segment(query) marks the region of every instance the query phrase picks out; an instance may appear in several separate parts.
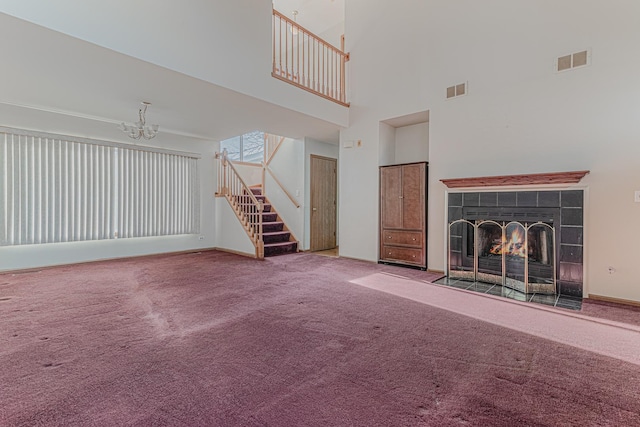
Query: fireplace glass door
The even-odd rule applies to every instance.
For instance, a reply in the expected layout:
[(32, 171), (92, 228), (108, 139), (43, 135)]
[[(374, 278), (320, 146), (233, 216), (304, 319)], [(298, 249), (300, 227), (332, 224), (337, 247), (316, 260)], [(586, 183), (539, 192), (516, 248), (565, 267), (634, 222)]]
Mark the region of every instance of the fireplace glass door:
[(466, 220), (458, 220), (451, 223), (449, 226), (448, 277), (452, 278), (476, 281), (476, 268), (475, 243), (475, 224)]
[(530, 224), (526, 222), (510, 221), (476, 220), (472, 222), (467, 220), (456, 220), (449, 225), (449, 277), (499, 284), (526, 293), (556, 294), (555, 265), (555, 231), (552, 225), (540, 221)]

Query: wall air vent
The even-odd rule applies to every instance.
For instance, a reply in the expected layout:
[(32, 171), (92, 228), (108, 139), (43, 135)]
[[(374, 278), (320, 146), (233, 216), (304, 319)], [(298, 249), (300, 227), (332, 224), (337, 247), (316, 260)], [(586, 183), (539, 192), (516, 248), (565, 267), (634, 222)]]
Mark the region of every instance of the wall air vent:
[(591, 52), (590, 49), (562, 56), (557, 58), (555, 62), (555, 68), (556, 72), (561, 72), (585, 66), (590, 65), (591, 61)]
[(467, 83), (465, 82), (466, 83), (461, 83), (453, 86), (447, 87), (446, 92), (446, 97), (447, 99), (452, 98), (459, 96), (465, 95), (467, 91), (466, 89)]

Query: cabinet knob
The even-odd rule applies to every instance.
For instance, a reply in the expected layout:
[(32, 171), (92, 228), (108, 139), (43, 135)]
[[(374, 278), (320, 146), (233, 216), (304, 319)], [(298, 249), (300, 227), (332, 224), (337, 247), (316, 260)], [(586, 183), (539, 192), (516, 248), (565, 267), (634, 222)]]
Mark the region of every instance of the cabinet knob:
[(414, 241), (416, 241), (416, 238), (411, 239)]
[(391, 239), (392, 237), (393, 236), (388, 236), (388, 239)]

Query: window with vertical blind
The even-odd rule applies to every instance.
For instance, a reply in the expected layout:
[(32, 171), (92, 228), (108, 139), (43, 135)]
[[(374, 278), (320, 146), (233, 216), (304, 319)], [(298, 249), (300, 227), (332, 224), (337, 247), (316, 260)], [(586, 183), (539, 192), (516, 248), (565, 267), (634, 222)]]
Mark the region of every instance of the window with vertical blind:
[(0, 245), (19, 245), (199, 233), (199, 201), (198, 156), (174, 151), (10, 129), (0, 127)]

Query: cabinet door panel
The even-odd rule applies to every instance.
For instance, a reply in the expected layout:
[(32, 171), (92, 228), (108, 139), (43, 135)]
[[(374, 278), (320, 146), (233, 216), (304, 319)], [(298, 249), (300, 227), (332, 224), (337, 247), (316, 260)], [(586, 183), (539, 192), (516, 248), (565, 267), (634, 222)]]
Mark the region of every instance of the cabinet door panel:
[(388, 167), (382, 168), (380, 172), (381, 208), (381, 224), (382, 228), (403, 228), (402, 213), (403, 206), (401, 197), (402, 169), (399, 167)]
[(425, 164), (411, 164), (403, 166), (402, 175), (402, 196), (403, 206), (402, 210), (403, 218), (403, 228), (419, 230), (423, 228), (425, 215), (425, 201), (424, 197), (425, 193)]

